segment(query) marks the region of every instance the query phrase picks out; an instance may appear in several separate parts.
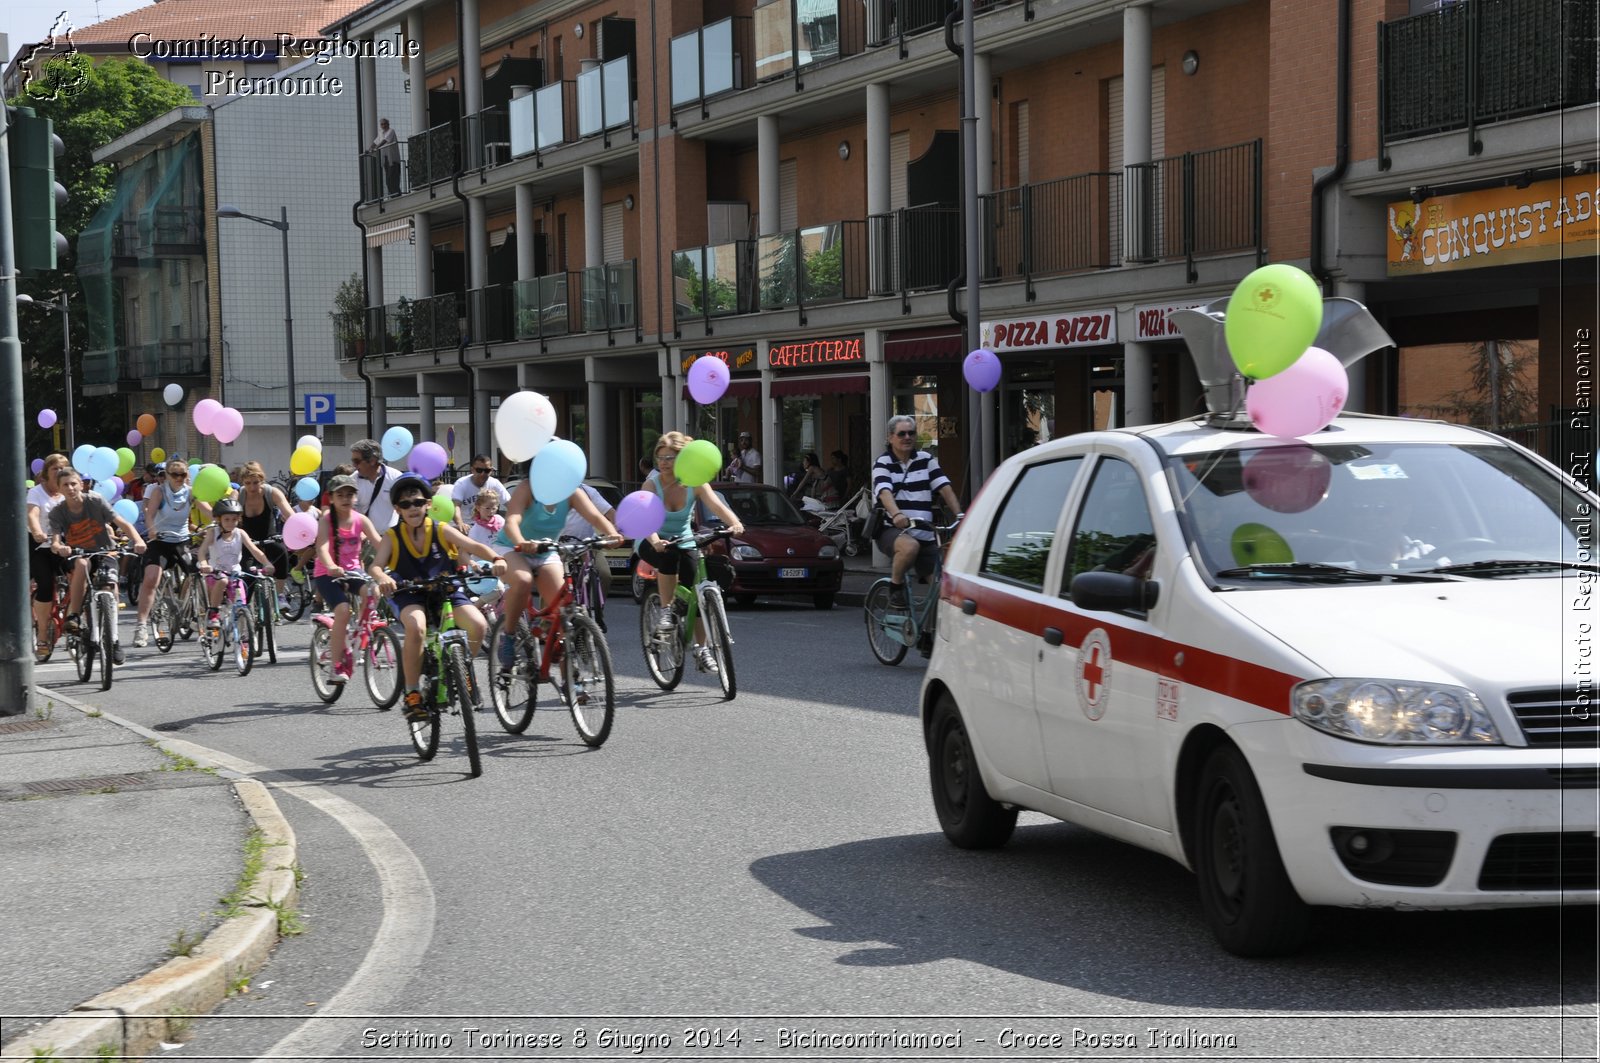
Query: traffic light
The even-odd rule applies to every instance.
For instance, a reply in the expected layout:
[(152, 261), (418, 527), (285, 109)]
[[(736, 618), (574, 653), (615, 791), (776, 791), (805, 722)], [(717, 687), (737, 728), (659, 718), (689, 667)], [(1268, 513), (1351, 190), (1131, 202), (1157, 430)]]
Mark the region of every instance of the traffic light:
[(7, 107), (10, 177), (16, 267), (22, 271), (56, 270), (58, 257), (67, 251), (67, 240), (56, 229), (57, 209), (67, 204), (67, 190), (55, 180), (55, 159), (63, 150), (62, 140), (54, 134), (52, 120), (39, 116), (29, 107)]

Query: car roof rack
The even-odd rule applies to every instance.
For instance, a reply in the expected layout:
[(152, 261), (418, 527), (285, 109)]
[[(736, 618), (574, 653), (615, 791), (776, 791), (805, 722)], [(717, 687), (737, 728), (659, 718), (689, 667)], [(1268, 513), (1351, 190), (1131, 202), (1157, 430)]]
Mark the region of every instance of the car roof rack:
[[(1254, 430), (1244, 404), (1246, 382), (1233, 362), (1223, 331), (1229, 297), (1224, 297), (1200, 307), (1172, 311), (1167, 319), (1182, 334), (1202, 384), (1207, 408), (1207, 424), (1218, 429)], [(1313, 345), (1330, 352), (1347, 368), (1374, 352), (1396, 344), (1363, 304), (1349, 297), (1325, 297), (1322, 324)]]

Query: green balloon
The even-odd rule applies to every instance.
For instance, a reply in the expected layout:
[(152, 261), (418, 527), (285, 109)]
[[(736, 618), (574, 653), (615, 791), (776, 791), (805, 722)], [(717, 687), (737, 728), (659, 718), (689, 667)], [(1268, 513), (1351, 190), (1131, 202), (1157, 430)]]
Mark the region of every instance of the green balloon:
[(708, 440), (701, 439), (690, 442), (679, 454), (675, 464), (675, 475), (678, 481), (690, 487), (696, 487), (711, 482), (721, 467), (721, 455), (716, 446)]
[(452, 520), (455, 513), (455, 504), (447, 491), (441, 491), (432, 497), (428, 515), (436, 522), (443, 523)]
[(1294, 266), (1278, 263), (1259, 268), (1245, 277), (1234, 290), (1227, 305), (1224, 330), (1231, 357), (1242, 375), (1257, 380), (1275, 375), (1294, 363), (1316, 338), (1322, 324), (1323, 304), (1319, 287), (1308, 274)]
[(26, 488), (30, 490), (35, 486), (35, 481), (28, 479), (25, 483)]
[(1231, 538), (1231, 548), (1235, 563), (1241, 566), (1256, 564), (1285, 564), (1294, 562), (1293, 552), (1286, 540), (1277, 532), (1263, 524), (1251, 522), (1240, 525), (1234, 531)]
[(118, 463), (115, 475), (121, 476), (126, 474), (132, 469), (136, 459), (134, 451), (127, 447), (120, 447), (115, 450), (118, 457)]
[(193, 478), (193, 495), (199, 501), (209, 504), (217, 502), (229, 492), (231, 486), (227, 471), (215, 465), (206, 465)]

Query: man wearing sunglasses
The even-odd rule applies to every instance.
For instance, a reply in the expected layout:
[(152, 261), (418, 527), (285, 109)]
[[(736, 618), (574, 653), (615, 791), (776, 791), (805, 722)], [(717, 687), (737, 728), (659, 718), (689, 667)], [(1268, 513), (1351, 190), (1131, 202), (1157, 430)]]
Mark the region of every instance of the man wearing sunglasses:
[[(190, 549), (191, 530), (190, 519), (191, 506), (196, 504), (192, 494), (188, 468), (181, 458), (174, 457), (167, 462), (163, 479), (146, 487), (144, 499), (144, 519), (148, 548), (145, 559), (145, 570), (138, 601), (134, 647), (145, 647), (149, 641), (149, 616), (163, 570), (171, 563), (192, 574), (197, 571)], [(204, 503), (197, 504), (206, 521), (210, 520), (210, 506)]]
[(469, 529), (473, 511), (479, 494), (486, 489), (495, 491), (499, 495), (501, 513), (505, 511), (509, 502), (509, 493), (501, 481), (494, 476), (494, 464), (489, 455), (479, 454), (472, 457), (469, 473), (456, 481), (451, 490), (451, 496), (455, 506), (455, 522), (459, 529), (465, 531)]
[(876, 504), (884, 509), (887, 523), (877, 537), (878, 548), (891, 556), (891, 605), (906, 605), (905, 573), (915, 564), (919, 573), (931, 572), (938, 548), (935, 532), (911, 526), (913, 520), (933, 521), (933, 497), (936, 491), (949, 511), (959, 515), (960, 505), (952, 486), (933, 455), (916, 447), (916, 421), (909, 415), (895, 415), (887, 424), (887, 448), (873, 466), (873, 493)]
[(402, 475), (399, 469), (383, 464), (381, 446), (376, 440), (364, 439), (352, 444), (351, 457), (357, 489), (356, 511), (368, 517), (380, 535), (396, 523), (396, 515), (391, 500), (392, 488)]

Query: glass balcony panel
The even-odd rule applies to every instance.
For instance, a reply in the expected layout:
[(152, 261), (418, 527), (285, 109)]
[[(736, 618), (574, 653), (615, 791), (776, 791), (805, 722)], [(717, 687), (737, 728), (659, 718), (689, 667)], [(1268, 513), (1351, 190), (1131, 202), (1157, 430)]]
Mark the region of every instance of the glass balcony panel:
[(539, 328), (546, 337), (564, 335), (572, 331), (568, 297), (569, 286), (567, 274), (563, 272), (544, 276), (536, 279), (536, 294), (537, 304), (534, 310)]
[(844, 270), (844, 223), (832, 224), (807, 228), (800, 231), (799, 242), (804, 268), (804, 284), (805, 302), (810, 303), (841, 301), (846, 297)]
[(838, 0), (798, 0), (798, 27), (800, 42), (800, 66), (837, 59), (840, 54), (840, 13)]
[(113, 385), (117, 382), (118, 358), (115, 350), (85, 352), (82, 361), (84, 384), (89, 385)]
[(537, 91), (535, 95), (536, 120), (535, 125), (536, 149), (542, 151), (562, 144), (566, 141), (562, 89), (562, 82), (556, 82)]
[(609, 306), (611, 328), (634, 328), (638, 327), (637, 271), (636, 262), (630, 262), (608, 264), (605, 268), (607, 272), (606, 282), (610, 293)]
[(782, 75), (790, 71), (794, 66), (792, 22), (793, 0), (775, 0), (756, 8), (754, 25), (756, 49), (756, 77), (759, 81)]
[(630, 125), (632, 120), (632, 101), (631, 97), (629, 57), (625, 56), (602, 65), (601, 69), (602, 83), (602, 120), (606, 130)]
[(703, 29), (705, 65), (703, 94), (709, 97), (735, 88), (736, 59), (734, 45), (734, 24), (732, 19), (725, 19)]
[(691, 102), (701, 97), (699, 64), (700, 32), (696, 31), (673, 39), (670, 48), (672, 87), (672, 105), (676, 107)]
[(603, 120), (603, 91), (602, 72), (599, 66), (579, 74), (577, 81), (577, 129), (579, 137), (593, 136), (601, 132), (604, 127)]
[(758, 243), (758, 269), (760, 309), (779, 309), (797, 305), (797, 255), (798, 243), (794, 231), (760, 237)]
[(536, 120), (535, 111), (536, 97), (531, 93), (522, 97), (512, 99), (509, 104), (511, 153), (514, 157), (527, 154), (535, 150), (535, 140)]

